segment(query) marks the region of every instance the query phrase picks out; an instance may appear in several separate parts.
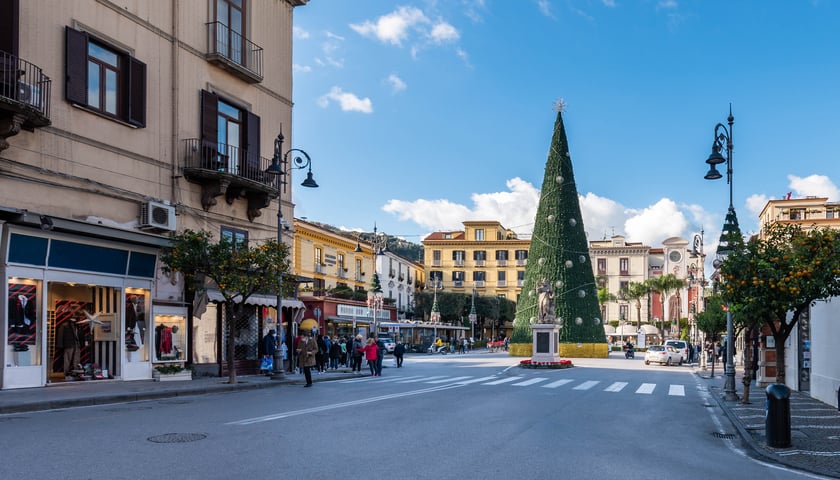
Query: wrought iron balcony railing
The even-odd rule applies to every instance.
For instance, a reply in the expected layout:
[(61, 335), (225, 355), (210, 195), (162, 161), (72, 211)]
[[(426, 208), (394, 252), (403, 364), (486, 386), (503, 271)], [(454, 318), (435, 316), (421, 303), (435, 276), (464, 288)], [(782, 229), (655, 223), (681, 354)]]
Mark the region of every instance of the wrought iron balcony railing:
[(0, 99), (3, 103), (12, 107), (26, 117), (23, 127), (28, 129), (49, 125), (51, 82), (50, 78), (44, 75), (41, 68), (9, 53), (0, 50)]
[(207, 23), (208, 45), (207, 59), (230, 71), (248, 82), (257, 83), (263, 81), (263, 49), (223, 23), (217, 21)]

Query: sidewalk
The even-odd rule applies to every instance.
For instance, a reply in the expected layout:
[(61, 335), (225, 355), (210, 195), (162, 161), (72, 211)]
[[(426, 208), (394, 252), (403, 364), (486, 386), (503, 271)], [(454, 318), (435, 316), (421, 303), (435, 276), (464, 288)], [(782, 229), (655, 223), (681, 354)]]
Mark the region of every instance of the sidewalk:
[[(840, 413), (838, 409), (797, 391), (791, 391), (790, 406), (791, 420), (791, 448), (775, 448), (767, 446), (765, 419), (766, 387), (757, 387), (754, 381), (750, 389), (750, 404), (742, 404), (740, 400), (729, 402), (723, 400), (724, 377), (716, 370), (714, 378), (710, 378), (710, 371), (702, 371), (697, 367), (694, 372), (708, 384), (711, 394), (737, 430), (745, 446), (756, 456), (771, 463), (780, 463), (795, 469), (836, 478), (840, 478)], [(736, 390), (739, 398), (743, 398), (743, 370), (736, 369)]]
[[(81, 381), (51, 384), (45, 387), (40, 387), (0, 391), (0, 415), (74, 407), (129, 402), (152, 399), (196, 395), (262, 388), (272, 388), (284, 385), (302, 385), (306, 382), (302, 374), (284, 373), (284, 379), (274, 380), (268, 375), (237, 376), (238, 384), (232, 385), (227, 383), (227, 377), (202, 377), (184, 381), (170, 381), (160, 382), (151, 380), (129, 381), (111, 380)], [(320, 374), (313, 371), (313, 383), (356, 377), (347, 367)]]

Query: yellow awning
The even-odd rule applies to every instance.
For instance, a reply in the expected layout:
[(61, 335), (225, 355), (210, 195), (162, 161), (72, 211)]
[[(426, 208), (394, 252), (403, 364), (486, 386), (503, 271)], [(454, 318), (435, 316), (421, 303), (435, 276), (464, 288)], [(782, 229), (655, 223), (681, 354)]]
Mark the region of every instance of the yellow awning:
[(318, 328), (318, 322), (314, 319), (310, 318), (302, 321), (299, 328), (299, 331), (310, 331), (314, 328)]

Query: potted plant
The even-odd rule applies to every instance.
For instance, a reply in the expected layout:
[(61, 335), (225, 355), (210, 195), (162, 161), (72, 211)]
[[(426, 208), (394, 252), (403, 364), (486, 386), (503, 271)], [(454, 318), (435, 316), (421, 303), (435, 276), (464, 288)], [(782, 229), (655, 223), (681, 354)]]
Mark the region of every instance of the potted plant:
[(153, 379), (156, 381), (175, 381), (192, 380), (192, 370), (184, 368), (182, 364), (173, 363), (171, 364), (159, 365), (154, 368), (153, 373)]

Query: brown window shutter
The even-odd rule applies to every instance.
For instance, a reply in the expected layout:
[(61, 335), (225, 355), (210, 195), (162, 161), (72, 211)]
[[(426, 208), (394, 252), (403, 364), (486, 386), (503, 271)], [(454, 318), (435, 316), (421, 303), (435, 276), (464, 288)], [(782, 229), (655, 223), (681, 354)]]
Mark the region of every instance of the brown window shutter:
[(18, 30), (19, 26), (19, 0), (6, 0), (0, 2), (0, 50), (10, 54), (16, 58), (19, 54), (18, 50), (19, 40)]
[(146, 65), (142, 62), (132, 57), (128, 57), (128, 70), (124, 76), (127, 80), (127, 84), (128, 88), (124, 89), (127, 93), (124, 97), (127, 104), (125, 110), (127, 118), (126, 119), (131, 125), (143, 128), (146, 126)]
[(65, 98), (70, 102), (82, 105), (87, 105), (87, 51), (88, 35), (66, 26), (65, 29), (65, 68), (66, 72), (65, 85)]
[(218, 126), (217, 122), (218, 112), (218, 97), (213, 93), (205, 90), (201, 90), (201, 110), (200, 114), (201, 128), (201, 155), (203, 168), (214, 170), (219, 168), (218, 147)]
[(246, 150), (245, 154), (246, 158), (244, 171), (246, 176), (254, 180), (258, 180), (262, 177), (260, 157), (260, 117), (250, 112), (246, 112)]

